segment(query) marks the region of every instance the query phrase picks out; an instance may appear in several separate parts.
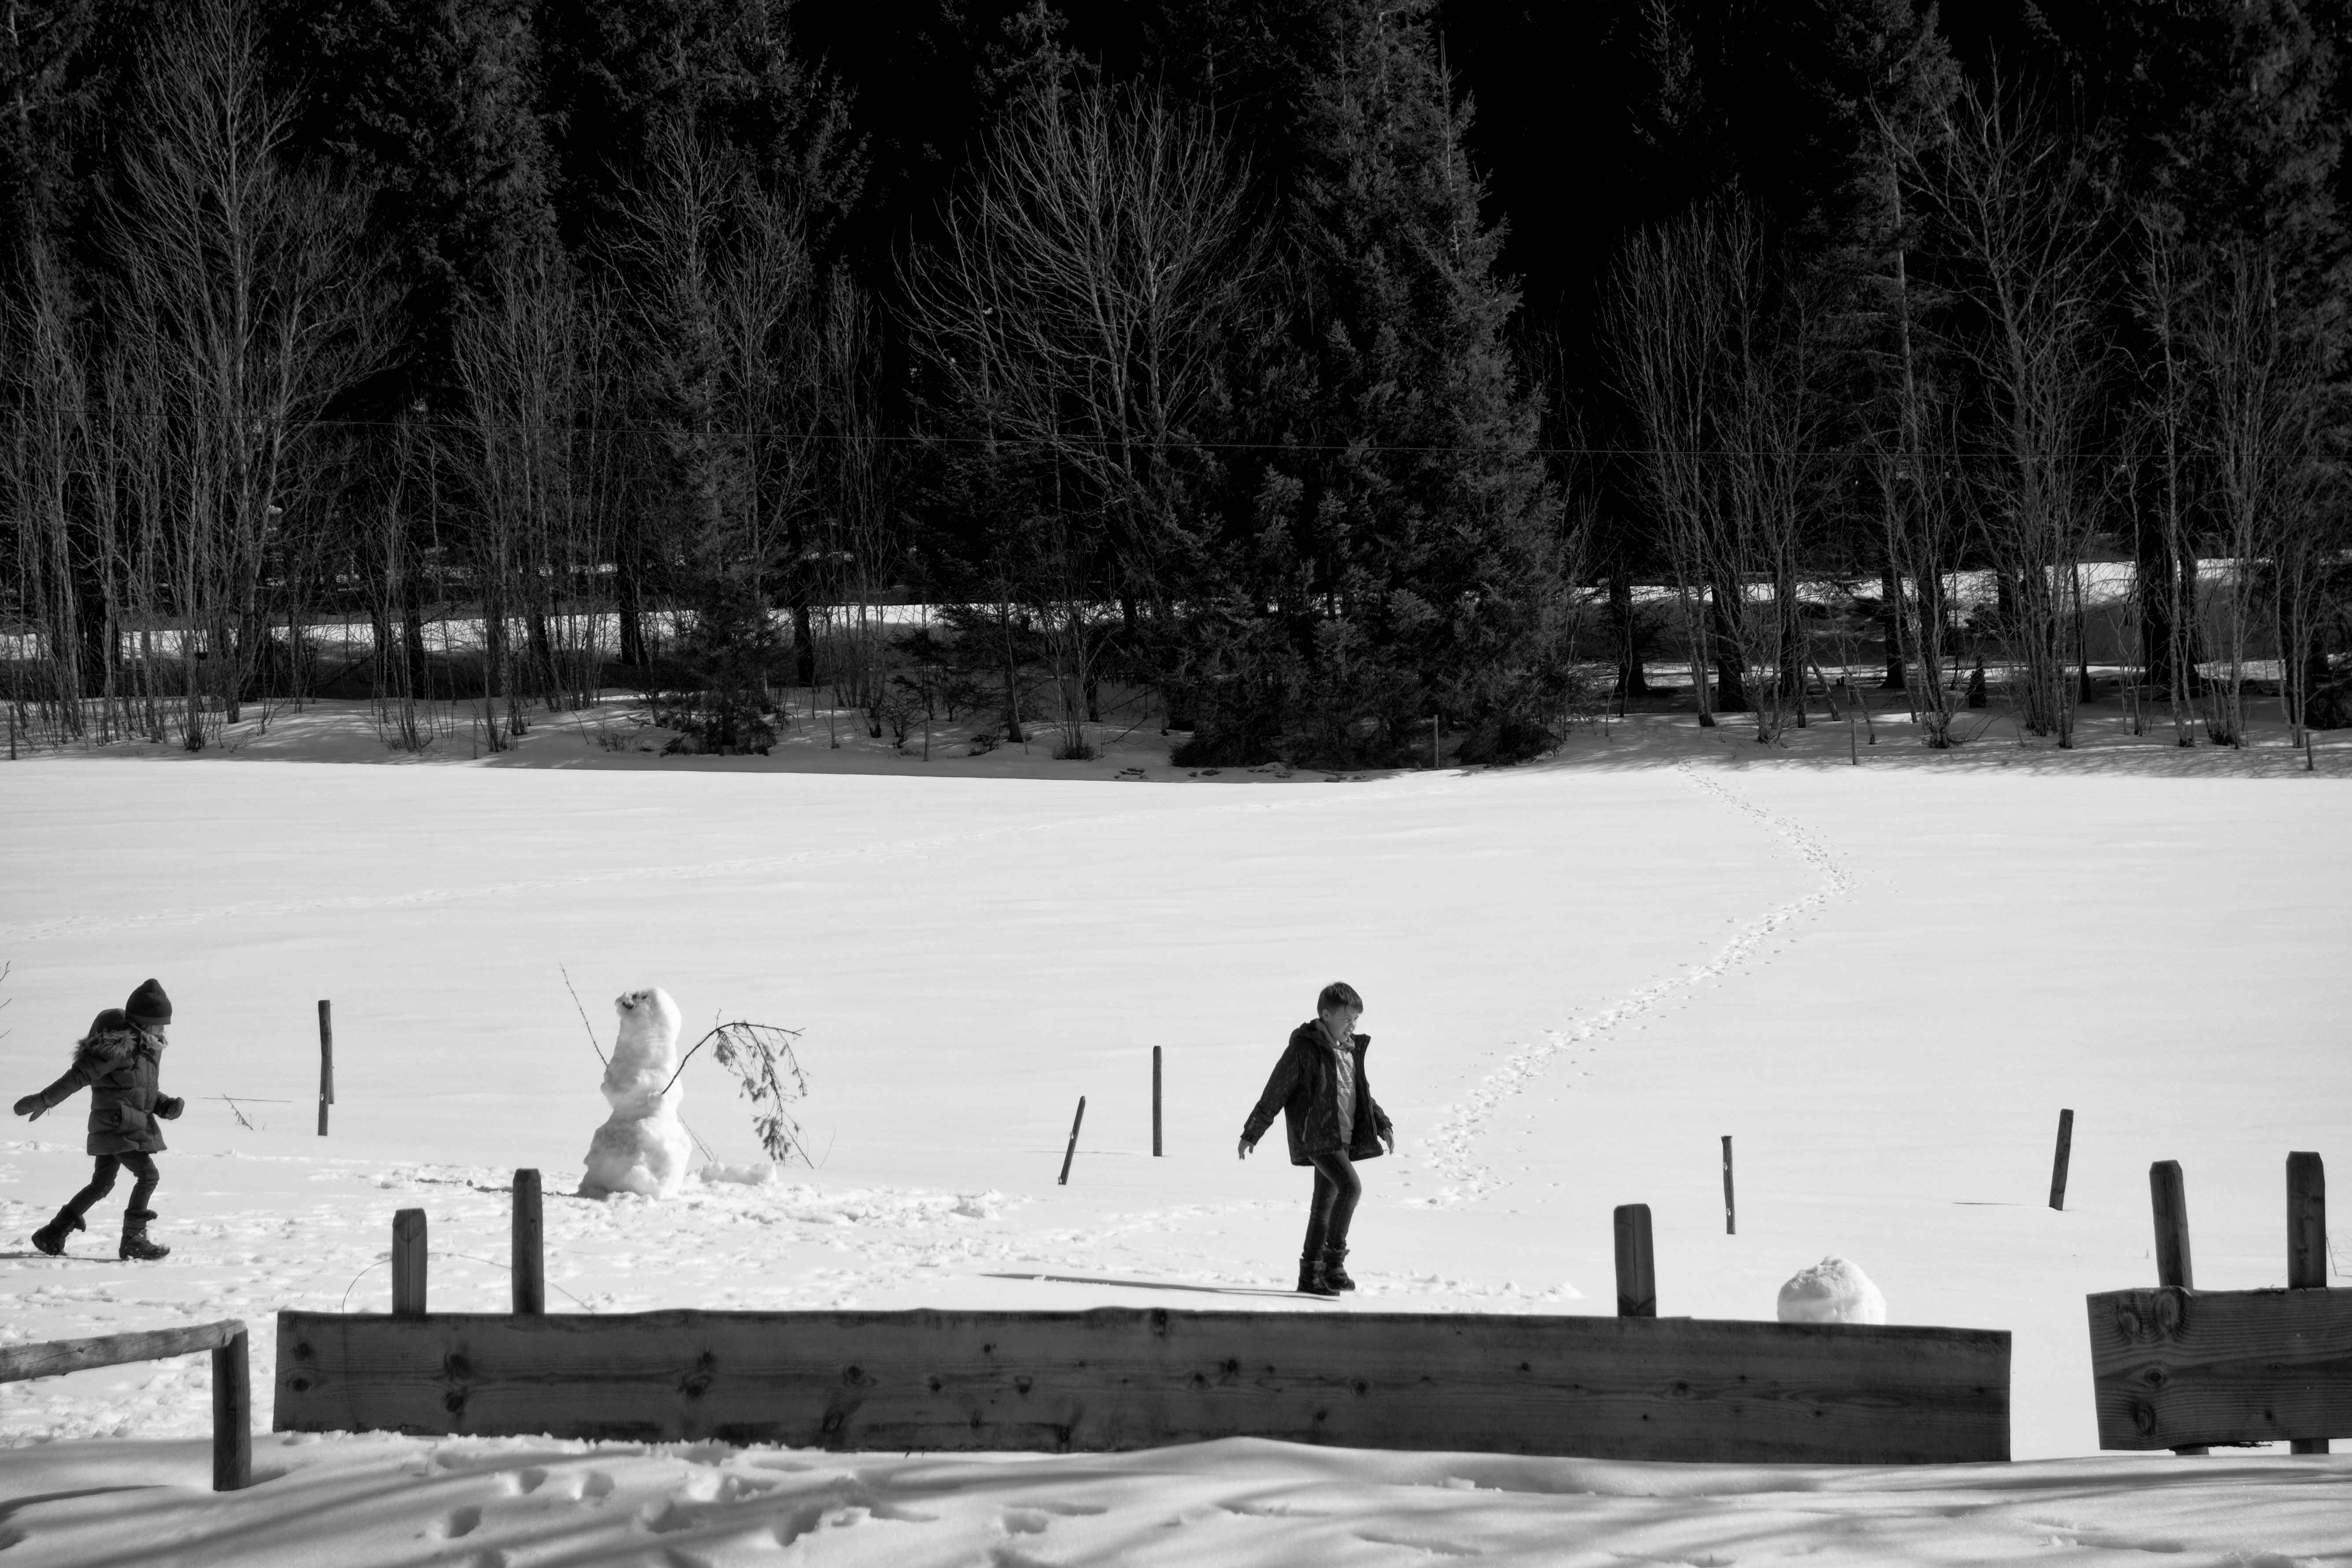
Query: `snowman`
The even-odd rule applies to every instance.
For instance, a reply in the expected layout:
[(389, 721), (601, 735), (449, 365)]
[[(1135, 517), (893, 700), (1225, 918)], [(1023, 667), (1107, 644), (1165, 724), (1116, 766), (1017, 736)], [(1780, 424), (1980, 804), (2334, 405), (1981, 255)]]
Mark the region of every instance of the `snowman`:
[(581, 1194), (602, 1198), (624, 1191), (653, 1198), (675, 1195), (690, 1170), (691, 1142), (675, 1110), (684, 1091), (672, 1084), (677, 1072), (680, 1016), (673, 999), (657, 986), (623, 994), (614, 1004), (619, 1019), (618, 1040), (600, 1087), (613, 1111), (592, 1139)]

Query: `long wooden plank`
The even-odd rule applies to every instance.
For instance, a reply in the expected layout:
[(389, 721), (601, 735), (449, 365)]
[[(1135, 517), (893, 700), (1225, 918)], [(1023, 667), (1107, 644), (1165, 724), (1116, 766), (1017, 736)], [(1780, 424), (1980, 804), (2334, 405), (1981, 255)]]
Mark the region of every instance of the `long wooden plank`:
[(247, 1329), (241, 1321), (226, 1321), (201, 1325), (0, 1347), (0, 1383), (61, 1374), (79, 1370), (145, 1361), (224, 1348)]
[(773, 1442), (847, 1449), (1118, 1450), (1240, 1435), (1333, 1445), (1686, 1460), (1925, 1463), (2007, 1458), (2011, 1341), (2006, 1331), (1633, 1318), (1097, 1310), (1084, 1312), (663, 1312), (589, 1316), (280, 1314), (274, 1429)]
[(2157, 1287), (2092, 1294), (2087, 1304), (2099, 1436), (2102, 1448), (2139, 1449), (2352, 1436), (2352, 1290), (2303, 1289), (2209, 1291)]

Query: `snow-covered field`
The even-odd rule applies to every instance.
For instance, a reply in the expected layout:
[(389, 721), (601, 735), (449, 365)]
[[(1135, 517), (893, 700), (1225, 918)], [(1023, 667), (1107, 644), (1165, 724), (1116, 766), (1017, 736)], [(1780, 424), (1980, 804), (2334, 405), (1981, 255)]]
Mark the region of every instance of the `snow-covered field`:
[[(64, 1261), (22, 1241), (82, 1179), (80, 1104), (0, 1131), (0, 1341), (245, 1316), (264, 1422), (277, 1308), (383, 1308), (391, 1212), (429, 1210), (436, 1307), (501, 1309), (509, 1173), (543, 1169), (554, 1308), (1187, 1305), (1588, 1312), (1611, 1310), (1611, 1207), (1653, 1205), (1662, 1311), (1769, 1318), (1780, 1281), (1830, 1252), (1855, 1258), (1885, 1290), (1891, 1321), (2012, 1330), (2015, 1465), (1894, 1472), (1375, 1455), (1238, 1442), (1114, 1458), (883, 1457), (551, 1443), (257, 1438), (257, 1489), (220, 1500), (204, 1492), (204, 1358), (1, 1387), (0, 1563), (893, 1563), (1581, 1562), (2105, 1562), (2135, 1551), (2250, 1564), (2352, 1559), (2352, 1459), (2094, 1455), (2084, 1293), (2152, 1281), (2146, 1167), (2183, 1162), (2201, 1286), (2284, 1284), (2283, 1159), (2308, 1148), (2351, 1170), (2345, 956), (2352, 931), (2352, 746), (2185, 753), (2093, 728), (2093, 748), (2066, 755), (1990, 743), (1932, 757), (1889, 731), (1851, 767), (1841, 726), (1777, 752), (1663, 719), (1578, 737), (1554, 763), (1482, 773), (1188, 775), (1145, 733), (1091, 765), (785, 745), (772, 758), (690, 762), (607, 751), (551, 725), (493, 763), (389, 766), (354, 712), (286, 718), (229, 761), (131, 748), (0, 768), (0, 1076), (10, 1100), (54, 1078), (90, 1015), (153, 973), (177, 1005), (164, 1086), (191, 1099), (162, 1163), (162, 1265), (112, 1261), (113, 1198)], [(609, 1049), (615, 993), (659, 984), (696, 1024), (738, 1016), (800, 1027), (813, 1168), (697, 1183), (672, 1203), (565, 1198), (605, 1104), (562, 964)], [(1334, 976), (1365, 992), (1373, 1086), (1402, 1132), (1400, 1156), (1370, 1164), (1350, 1265), (1364, 1289), (1338, 1307), (1286, 1296), (1307, 1184), (1271, 1149), (1237, 1163), (1233, 1137), (1286, 1033)], [(736, 1175), (758, 1159), (745, 1109), (707, 1056), (687, 1069), (685, 1119)], [(338, 1096), (331, 1137), (313, 1134), (317, 998), (335, 1002)], [(2044, 1205), (2059, 1109), (2076, 1115), (2067, 1210)], [(1167, 1055), (1168, 1157), (1149, 1155), (1152, 1046)], [(1739, 1234), (1722, 1233), (1718, 1138), (1738, 1151)], [(1054, 1183), (1078, 1095), (1089, 1103), (1071, 1185)]]

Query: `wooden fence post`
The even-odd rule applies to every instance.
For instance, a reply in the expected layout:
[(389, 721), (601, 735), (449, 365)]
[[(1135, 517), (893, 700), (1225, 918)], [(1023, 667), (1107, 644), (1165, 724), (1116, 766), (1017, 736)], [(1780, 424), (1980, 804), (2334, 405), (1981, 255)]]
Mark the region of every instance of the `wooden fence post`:
[(1618, 1316), (1655, 1317), (1657, 1313), (1650, 1208), (1646, 1204), (1618, 1205), (1613, 1212)]
[(2153, 1163), (2148, 1170), (2155, 1232), (2155, 1254), (2159, 1286), (2194, 1289), (2193, 1271), (2182, 1170), (2178, 1162), (2168, 1160)]
[(317, 1132), (320, 1137), (329, 1135), (330, 1106), (334, 1100), (332, 1066), (332, 1034), (331, 1000), (321, 998), (318, 1003), (320, 1062)]
[(392, 1258), (392, 1310), (394, 1315), (424, 1315), (426, 1311), (427, 1255), (427, 1227), (425, 1212), (421, 1207), (398, 1210), (394, 1217)]
[(224, 1345), (211, 1352), (213, 1384), (213, 1488), (216, 1492), (243, 1489), (251, 1484), (251, 1406), (247, 1333), (241, 1327)]
[(1057, 1184), (1066, 1185), (1086, 1106), (1086, 1099), (1083, 1095), (1078, 1100), (1076, 1111)]
[(1152, 1049), (1152, 1153), (1154, 1157), (1161, 1157), (1163, 1152), (1162, 1133), (1162, 1048), (1155, 1044)]
[(544, 1258), (541, 1172), (533, 1168), (517, 1169), (513, 1180), (510, 1258), (513, 1313), (520, 1315), (543, 1315), (545, 1311)]
[[(2149, 1178), (2155, 1236), (2154, 1247), (2159, 1286), (2193, 1289), (2193, 1270), (2182, 1172), (2178, 1161), (2159, 1161), (2150, 1164)], [(2206, 1445), (2175, 1447), (2177, 1456), (2192, 1457), (2209, 1453)]]
[(1722, 1171), (1727, 1236), (1736, 1234), (1736, 1208), (1734, 1192), (1734, 1171), (1733, 1139), (1731, 1135), (1722, 1135)]
[(2049, 1201), (2049, 1206), (2054, 1210), (2063, 1211), (2074, 1112), (2070, 1109), (2061, 1109)]
[[(2294, 1152), (2287, 1156), (2287, 1284), (2289, 1289), (2326, 1289), (2328, 1258), (2326, 1226), (2326, 1195), (2324, 1164), (2317, 1152)], [(2297, 1454), (2329, 1454), (2329, 1438), (2292, 1439), (2291, 1451)]]

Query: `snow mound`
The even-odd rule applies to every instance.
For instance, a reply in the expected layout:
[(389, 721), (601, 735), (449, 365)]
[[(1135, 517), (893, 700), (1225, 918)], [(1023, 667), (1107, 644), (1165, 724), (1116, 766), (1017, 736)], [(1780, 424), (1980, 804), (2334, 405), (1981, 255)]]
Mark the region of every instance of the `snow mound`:
[(1850, 1323), (1884, 1324), (1886, 1321), (1886, 1303), (1881, 1291), (1854, 1263), (1834, 1255), (1799, 1272), (1780, 1287), (1778, 1300), (1778, 1321), (1793, 1323)]

